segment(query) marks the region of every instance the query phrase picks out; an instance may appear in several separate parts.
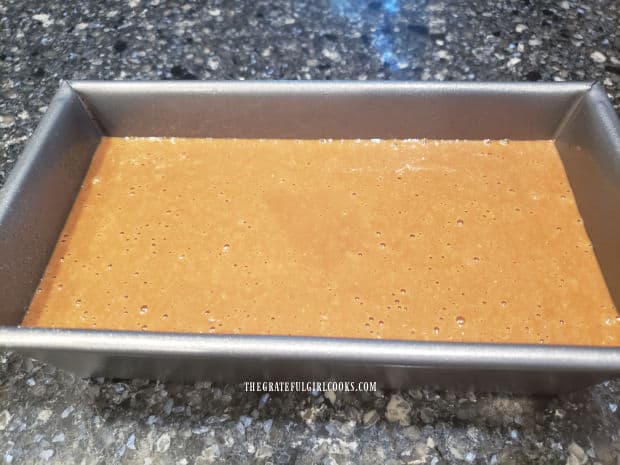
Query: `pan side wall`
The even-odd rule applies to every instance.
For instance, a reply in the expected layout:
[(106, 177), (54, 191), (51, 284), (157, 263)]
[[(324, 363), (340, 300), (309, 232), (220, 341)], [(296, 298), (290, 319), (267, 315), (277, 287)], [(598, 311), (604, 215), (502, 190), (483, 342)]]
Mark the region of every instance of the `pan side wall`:
[(100, 83), (84, 81), (71, 84), (85, 101), (108, 136), (284, 138), (406, 138), (469, 139), (551, 139), (564, 116), (589, 87), (586, 83), (552, 84), (463, 83), (333, 82), (194, 82), (175, 83), (165, 82), (118, 82)]
[(68, 86), (63, 85), (54, 98), (47, 113), (27, 145), (0, 194), (0, 326), (13, 326), (19, 324), (35, 291), (57, 241), (89, 165), (92, 156), (100, 140), (100, 134), (74, 93)]

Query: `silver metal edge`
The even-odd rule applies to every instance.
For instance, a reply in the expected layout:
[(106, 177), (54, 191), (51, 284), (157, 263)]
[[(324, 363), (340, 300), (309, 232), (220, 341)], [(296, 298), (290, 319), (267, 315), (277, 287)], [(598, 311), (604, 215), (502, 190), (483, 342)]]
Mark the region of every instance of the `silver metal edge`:
[(291, 80), (269, 81), (228, 81), (224, 80), (200, 81), (114, 81), (77, 80), (68, 82), (72, 89), (86, 96), (91, 93), (139, 92), (154, 93), (161, 92), (178, 94), (209, 93), (234, 92), (240, 95), (255, 95), (259, 93), (267, 93), (271, 95), (287, 95), (294, 91), (314, 94), (368, 93), (372, 91), (401, 93), (416, 91), (432, 91), (445, 93), (481, 92), (487, 94), (497, 92), (521, 92), (538, 95), (563, 92), (569, 93), (586, 92), (592, 88), (594, 82), (506, 82), (496, 81), (486, 82), (464, 81), (435, 82), (431, 81), (315, 81)]
[(598, 123), (596, 126), (597, 132), (597, 140), (604, 142), (604, 149), (615, 156), (610, 157), (613, 164), (609, 165), (611, 173), (616, 177), (620, 177), (620, 121), (602, 85), (597, 82), (586, 95), (587, 98), (594, 108), (594, 113)]
[(358, 339), (283, 336), (218, 335), (92, 330), (0, 327), (0, 347), (16, 350), (78, 351), (87, 353), (124, 354), (153, 357), (158, 356), (204, 356), (234, 359), (258, 358), (299, 360), (308, 359), (328, 361), (399, 365), (422, 367), (458, 367), (543, 371), (556, 370), (620, 373), (620, 348), (517, 344), (489, 344)]

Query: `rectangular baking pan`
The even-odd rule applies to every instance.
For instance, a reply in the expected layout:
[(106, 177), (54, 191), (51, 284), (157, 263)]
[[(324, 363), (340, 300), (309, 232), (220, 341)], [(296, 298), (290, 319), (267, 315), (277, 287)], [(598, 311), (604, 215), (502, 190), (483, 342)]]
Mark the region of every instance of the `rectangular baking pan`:
[[(597, 190), (597, 183), (585, 183), (585, 179), (603, 179), (620, 190), (620, 124), (601, 86), (593, 83), (481, 83), (327, 82), (110, 82), (78, 81), (62, 83), (41, 123), (24, 150), (0, 194), (0, 348), (18, 351), (83, 376), (196, 379), (232, 382), (248, 380), (370, 380), (388, 388), (418, 385), (548, 393), (572, 390), (620, 375), (620, 348), (537, 345), (450, 343), (299, 337), (182, 334), (93, 330), (68, 330), (18, 327), (41, 277), (101, 136), (314, 138), (554, 139), (563, 159), (599, 263), (617, 307), (620, 299), (620, 284), (611, 278), (620, 276), (620, 219), (617, 206)], [(567, 166), (576, 151), (581, 153), (579, 167)]]

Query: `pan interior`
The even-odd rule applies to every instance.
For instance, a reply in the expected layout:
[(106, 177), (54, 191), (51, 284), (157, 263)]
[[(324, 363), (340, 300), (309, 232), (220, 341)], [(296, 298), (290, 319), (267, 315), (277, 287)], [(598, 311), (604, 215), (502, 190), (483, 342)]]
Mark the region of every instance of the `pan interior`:
[(483, 140), (123, 138), (102, 139), (60, 238), (22, 324), (26, 326), (240, 334), (269, 334), (476, 342), (504, 342), (618, 346), (620, 327), (615, 305), (590, 239), (566, 164), (551, 140)]

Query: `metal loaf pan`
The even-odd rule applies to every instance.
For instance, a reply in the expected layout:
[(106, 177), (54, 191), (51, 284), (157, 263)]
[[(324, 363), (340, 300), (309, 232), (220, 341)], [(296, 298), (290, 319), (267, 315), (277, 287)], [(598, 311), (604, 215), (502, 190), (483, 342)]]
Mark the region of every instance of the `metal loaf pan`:
[(101, 136), (127, 136), (325, 138), (554, 139), (563, 159), (587, 229), (616, 306), (620, 298), (620, 217), (617, 202), (612, 202), (599, 184), (620, 190), (620, 124), (601, 86), (590, 83), (511, 83), (297, 82), (98, 82), (63, 82), (0, 194), (0, 348), (19, 351), (84, 376), (147, 377), (192, 379), (205, 378), (217, 381), (268, 380), (372, 380), (387, 388), (417, 384), (547, 393), (571, 390), (620, 375), (620, 348), (421, 342), (300, 337), (202, 335), (86, 330), (61, 330), (18, 327), (49, 259)]

